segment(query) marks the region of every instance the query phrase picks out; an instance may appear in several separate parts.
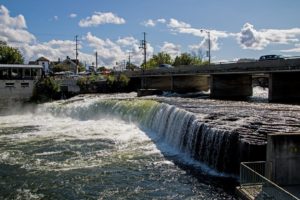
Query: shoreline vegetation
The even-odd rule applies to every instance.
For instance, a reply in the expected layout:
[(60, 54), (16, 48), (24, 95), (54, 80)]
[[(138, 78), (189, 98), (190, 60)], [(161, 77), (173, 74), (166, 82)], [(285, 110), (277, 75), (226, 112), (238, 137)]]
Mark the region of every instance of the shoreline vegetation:
[(63, 89), (59, 83), (54, 77), (46, 77), (41, 79), (36, 83), (33, 94), (32, 99), (31, 97), (30, 102), (42, 103), (50, 101), (63, 99), (67, 99), (79, 94), (98, 93), (110, 93), (129, 92), (133, 91), (128, 87), (130, 79), (126, 75), (122, 74), (118, 76), (110, 75), (105, 76), (99, 75), (94, 75), (81, 77), (77, 79), (76, 84), (80, 89), (79, 92), (74, 92)]

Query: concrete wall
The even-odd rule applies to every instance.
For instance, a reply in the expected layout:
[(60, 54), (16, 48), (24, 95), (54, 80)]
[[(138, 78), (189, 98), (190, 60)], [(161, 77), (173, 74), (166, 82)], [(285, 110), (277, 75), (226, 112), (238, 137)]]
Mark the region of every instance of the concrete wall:
[(66, 92), (73, 92), (75, 93), (80, 92), (80, 89), (78, 85), (77, 84), (77, 80), (75, 79), (58, 79), (56, 80), (59, 85), (60, 85), (62, 90)]
[(272, 102), (300, 102), (300, 88), (299, 90), (300, 82), (300, 72), (287, 72), (283, 73), (271, 73), (269, 77), (269, 101)]
[(160, 76), (158, 77), (148, 77), (144, 78), (144, 89), (150, 89), (167, 90), (173, 90), (173, 81), (171, 76)]
[(144, 89), (153, 89), (170, 91), (181, 92), (189, 92), (204, 91), (208, 91), (209, 89), (209, 76), (205, 75), (196, 75), (192, 76), (190, 75), (188, 76), (166, 76), (152, 77), (148, 77), (144, 78)]
[(239, 74), (224, 74), (222, 75), (211, 75), (210, 85), (211, 91), (211, 96), (212, 98), (225, 99), (243, 99), (247, 97), (252, 96), (252, 77), (251, 75)]
[(0, 80), (0, 101), (9, 101), (14, 99), (15, 100), (27, 101), (28, 100), (32, 97), (35, 83), (37, 82), (33, 80)]
[(209, 91), (209, 76), (207, 75), (195, 75), (193, 76), (174, 76), (173, 79), (173, 91), (181, 93), (182, 92), (184, 93), (187, 92), (207, 91)]
[(300, 134), (287, 134), (283, 135), (268, 135), (267, 156), (267, 178), (268, 178), (277, 184), (283, 186), (300, 184), (300, 171), (299, 173), (300, 167)]

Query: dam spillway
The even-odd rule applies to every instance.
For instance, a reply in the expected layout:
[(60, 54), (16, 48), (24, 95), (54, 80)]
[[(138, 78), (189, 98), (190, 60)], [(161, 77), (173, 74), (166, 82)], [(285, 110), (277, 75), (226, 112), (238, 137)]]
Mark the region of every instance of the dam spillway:
[(239, 163), (243, 161), (265, 160), (266, 152), (266, 137), (268, 133), (290, 133), (299, 131), (300, 117), (299, 113), (300, 107), (290, 105), (240, 102), (236, 101), (225, 101), (202, 99), (154, 97), (137, 99), (132, 98), (116, 99), (110, 98), (96, 99), (80, 106), (71, 104), (64, 106), (52, 106), (50, 110), (51, 114), (77, 118), (84, 120), (109, 116), (120, 118), (128, 122), (137, 123), (140, 127), (153, 133), (151, 136), (155, 142), (163, 142), (189, 158), (198, 161), (211, 169), (221, 173), (234, 175), (238, 174), (239, 168)]
[[(0, 198), (7, 199), (100, 199), (125, 199), (234, 199), (234, 195), (226, 192), (223, 187), (232, 186), (232, 176), (236, 177), (240, 161), (263, 159), (265, 155), (266, 135), (270, 133), (293, 132), (299, 131), (299, 106), (290, 105), (225, 101), (221, 101), (197, 98), (163, 97), (155, 96), (144, 98), (138, 98), (134, 94), (100, 95), (84, 95), (65, 100), (43, 104), (31, 107), (15, 107), (7, 112), (1, 113), (0, 118)], [(217, 183), (212, 180), (210, 174), (217, 178)]]

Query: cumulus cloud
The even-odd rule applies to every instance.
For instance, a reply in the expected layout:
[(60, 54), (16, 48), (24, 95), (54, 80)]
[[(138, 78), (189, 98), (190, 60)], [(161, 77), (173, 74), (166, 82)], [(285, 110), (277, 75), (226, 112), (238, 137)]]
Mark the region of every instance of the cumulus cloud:
[(162, 24), (166, 23), (166, 19), (161, 18), (157, 20), (157, 22), (162, 23), (164, 23)]
[(77, 14), (76, 13), (72, 13), (68, 16), (71, 18), (76, 18), (77, 16)]
[(142, 23), (145, 27), (153, 27), (157, 24), (153, 21), (155, 20), (150, 19)]
[(167, 26), (173, 33), (187, 34), (202, 38), (202, 40), (199, 44), (189, 45), (189, 49), (193, 52), (198, 52), (208, 48), (209, 41), (210, 41), (211, 49), (212, 51), (216, 51), (220, 49), (218, 40), (220, 39), (218, 38), (225, 38), (230, 37), (235, 35), (236, 34), (225, 32), (226, 31), (210, 30), (206, 29), (194, 28), (189, 24), (181, 21), (176, 20), (178, 19), (171, 18), (168, 23)]
[(93, 27), (103, 24), (123, 24), (125, 23), (125, 19), (121, 18), (114, 14), (110, 12), (105, 13), (99, 12), (95, 12), (94, 15), (91, 16), (86, 18), (79, 21), (79, 26), (82, 27), (90, 27), (95, 26)]
[[(141, 49), (139, 49), (139, 40), (136, 39), (132, 37), (128, 37), (120, 38), (116, 41), (115, 42), (110, 40), (111, 39), (102, 39), (93, 35), (92, 33), (88, 32), (85, 38), (89, 45), (91, 47), (96, 51), (98, 52), (99, 61), (100, 65), (110, 66), (114, 66), (116, 62), (120, 62), (124, 60), (127, 60), (128, 55), (128, 51), (130, 51), (132, 56), (131, 57), (131, 62), (136, 64), (139, 65), (142, 63), (143, 57)], [(147, 44), (147, 51), (149, 55), (153, 54), (153, 48), (151, 45)]]
[(241, 32), (237, 34), (238, 36), (237, 38), (240, 45), (243, 49), (247, 49), (260, 50), (264, 49), (267, 46), (272, 43), (275, 44), (285, 44), (297, 42), (300, 40), (296, 37), (300, 36), (300, 28), (285, 29), (268, 29), (256, 30), (253, 25), (249, 23), (245, 23), (241, 30)]
[(185, 28), (191, 28), (191, 25), (181, 21), (179, 21), (173, 18), (171, 18), (168, 24), (168, 27), (176, 29)]
[(15, 17), (11, 17), (9, 11), (5, 6), (1, 5), (0, 8), (0, 40), (12, 43), (18, 43), (22, 42), (29, 43), (34, 41), (35, 40), (35, 36), (28, 32), (26, 29), (27, 28), (25, 19), (23, 15), (19, 15)]
[(282, 50), (281, 51), (281, 52), (288, 53), (300, 53), (300, 42), (299, 44), (295, 44), (295, 47), (290, 49)]
[(10, 15), (9, 11), (5, 6), (1, 5), (0, 8), (0, 24), (10, 26), (12, 28), (20, 29), (25, 28), (27, 28), (25, 19), (23, 15), (19, 15), (15, 17), (10, 17)]
[(160, 50), (161, 52), (165, 52), (169, 54), (172, 58), (174, 58), (179, 55), (181, 54), (181, 50), (180, 52), (181, 47), (180, 45), (176, 45), (172, 43), (168, 42), (164, 42), (164, 44), (161, 48)]
[(157, 25), (159, 23), (163, 24), (166, 23), (166, 20), (162, 18), (155, 20), (151, 19), (147, 19), (149, 20), (143, 22), (142, 25), (144, 25), (146, 27), (153, 27)]

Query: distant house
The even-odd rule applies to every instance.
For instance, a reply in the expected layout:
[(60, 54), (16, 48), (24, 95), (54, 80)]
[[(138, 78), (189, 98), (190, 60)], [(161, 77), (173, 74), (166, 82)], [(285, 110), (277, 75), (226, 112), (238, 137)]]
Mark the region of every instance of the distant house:
[(30, 61), (29, 64), (34, 65), (39, 65), (43, 66), (43, 70), (46, 75), (52, 72), (52, 70), (55, 65), (62, 64), (66, 66), (67, 66), (68, 70), (69, 71), (73, 72), (75, 75), (77, 72), (77, 64), (78, 60), (74, 59), (71, 59), (71, 58), (67, 56), (65, 60), (61, 61), (59, 58), (57, 61), (51, 61), (44, 57), (41, 57), (39, 58), (35, 61)]
[(72, 73), (77, 74), (77, 60), (75, 59), (71, 59), (67, 56), (66, 58), (62, 63), (68, 66), (69, 67), (69, 71), (74, 72)]
[(31, 61), (30, 60), (29, 65), (39, 65), (43, 67), (43, 69), (42, 69), (45, 74), (49, 74), (50, 70), (50, 62), (47, 58), (43, 57), (38, 58), (36, 61)]

